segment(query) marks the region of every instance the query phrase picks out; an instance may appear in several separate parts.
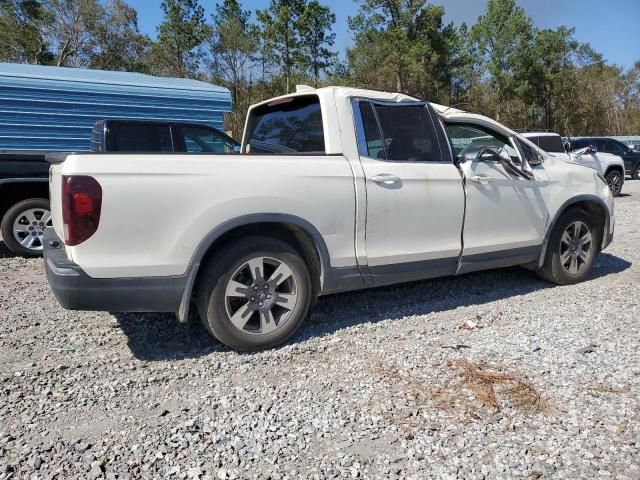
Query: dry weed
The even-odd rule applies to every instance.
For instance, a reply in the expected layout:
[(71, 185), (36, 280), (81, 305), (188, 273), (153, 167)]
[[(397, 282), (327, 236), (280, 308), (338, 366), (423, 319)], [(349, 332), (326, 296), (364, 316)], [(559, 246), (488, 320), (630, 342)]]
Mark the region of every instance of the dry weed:
[(535, 412), (546, 413), (551, 413), (552, 409), (549, 403), (535, 387), (515, 374), (507, 372), (501, 367), (489, 365), (485, 363), (476, 363), (463, 360), (452, 360), (450, 365), (459, 369), (462, 375), (464, 384), (468, 390), (487, 407), (499, 412), (503, 406), (498, 399), (498, 395), (503, 396), (503, 401), (513, 407)]

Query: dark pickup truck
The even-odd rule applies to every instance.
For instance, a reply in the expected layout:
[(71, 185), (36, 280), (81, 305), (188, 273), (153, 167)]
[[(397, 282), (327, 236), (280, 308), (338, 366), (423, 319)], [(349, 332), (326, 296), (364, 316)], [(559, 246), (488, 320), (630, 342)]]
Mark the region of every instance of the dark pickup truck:
[[(52, 225), (49, 208), (48, 175), (49, 164), (45, 160), (45, 152), (0, 151), (0, 212), (2, 237), (8, 249), (15, 254), (26, 256), (38, 256), (42, 254), (42, 240), (45, 228)], [(239, 147), (239, 143), (217, 129), (206, 125), (178, 122), (123, 120), (103, 120), (96, 122), (91, 135), (90, 151), (96, 152), (193, 153), (235, 153)]]

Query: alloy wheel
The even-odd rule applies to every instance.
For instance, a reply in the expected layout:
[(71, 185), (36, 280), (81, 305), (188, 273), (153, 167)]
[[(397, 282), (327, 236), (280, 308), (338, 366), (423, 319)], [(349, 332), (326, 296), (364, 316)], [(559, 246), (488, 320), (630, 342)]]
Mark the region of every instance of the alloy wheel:
[(613, 172), (608, 175), (606, 179), (608, 184), (609, 188), (614, 196), (618, 195), (620, 193), (622, 185), (622, 178), (620, 174), (616, 172)]
[(25, 248), (34, 251), (43, 251), (43, 240), (44, 230), (48, 227), (52, 226), (51, 215), (49, 210), (41, 208), (34, 208), (23, 211), (18, 215), (13, 224), (13, 234), (16, 241)]
[(244, 262), (230, 277), (225, 290), (225, 303), (226, 311), (232, 324), (238, 329), (246, 333), (261, 335), (269, 334), (282, 327), (287, 321), (296, 305), (298, 294), (297, 281), (290, 267), (281, 260), (270, 257), (256, 257)]
[(572, 275), (577, 275), (586, 268), (593, 254), (593, 238), (588, 225), (581, 221), (574, 221), (565, 230), (561, 238), (560, 245), (560, 261), (562, 266), (566, 272)]

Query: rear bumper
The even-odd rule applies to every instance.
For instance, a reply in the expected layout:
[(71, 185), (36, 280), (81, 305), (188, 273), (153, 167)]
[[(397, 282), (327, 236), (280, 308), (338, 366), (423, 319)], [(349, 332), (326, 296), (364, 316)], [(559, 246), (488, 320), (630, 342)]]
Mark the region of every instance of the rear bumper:
[(107, 311), (116, 312), (180, 312), (185, 300), (183, 299), (188, 281), (189, 275), (166, 277), (109, 278), (103, 279), (93, 278), (88, 275), (76, 264), (68, 259), (63, 245), (53, 229), (49, 227), (44, 234), (44, 256), (46, 273), (49, 284), (57, 300), (64, 308), (72, 310)]

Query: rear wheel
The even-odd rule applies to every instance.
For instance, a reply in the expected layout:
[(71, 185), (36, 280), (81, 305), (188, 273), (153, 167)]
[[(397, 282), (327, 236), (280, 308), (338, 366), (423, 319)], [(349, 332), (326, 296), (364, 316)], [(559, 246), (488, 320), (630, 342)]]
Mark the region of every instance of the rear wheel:
[(590, 274), (594, 260), (599, 250), (601, 235), (591, 216), (579, 209), (571, 209), (560, 216), (552, 232), (547, 249), (543, 266), (537, 273), (542, 279), (561, 285), (566, 285), (581, 282)]
[(305, 319), (312, 300), (312, 284), (307, 266), (296, 250), (285, 242), (271, 238), (255, 236), (237, 241), (222, 249), (211, 261), (204, 272), (199, 284), (197, 303), (200, 316), (205, 326), (213, 336), (231, 348), (244, 351), (268, 348), (282, 343), (294, 335)]
[(605, 177), (608, 186), (614, 196), (619, 196), (621, 192), (623, 183), (623, 175), (619, 171), (615, 170), (611, 170)]
[(43, 251), (43, 236), (45, 228), (52, 226), (49, 201), (45, 199), (34, 198), (21, 201), (14, 205), (5, 213), (0, 227), (2, 232), (3, 239), (8, 249), (15, 254), (28, 257), (41, 256)]
[(635, 180), (640, 180), (640, 163), (633, 172), (632, 174), (632, 178)]

